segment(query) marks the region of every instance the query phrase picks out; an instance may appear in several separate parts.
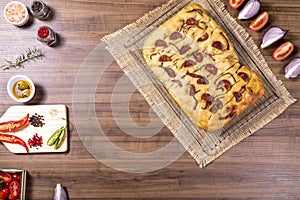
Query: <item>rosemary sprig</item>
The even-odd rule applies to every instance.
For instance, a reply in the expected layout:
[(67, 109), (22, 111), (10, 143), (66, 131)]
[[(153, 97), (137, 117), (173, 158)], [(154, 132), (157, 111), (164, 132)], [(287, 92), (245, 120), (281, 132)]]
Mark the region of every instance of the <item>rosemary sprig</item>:
[(0, 67), (1, 68), (4, 70), (11, 69), (11, 68), (15, 68), (24, 67), (25, 62), (32, 60), (41, 59), (43, 55), (42, 51), (39, 49), (35, 47), (34, 49), (30, 49), (29, 47), (25, 54), (22, 54), (18, 56), (14, 62), (5, 59), (6, 62), (7, 63), (1, 66)]

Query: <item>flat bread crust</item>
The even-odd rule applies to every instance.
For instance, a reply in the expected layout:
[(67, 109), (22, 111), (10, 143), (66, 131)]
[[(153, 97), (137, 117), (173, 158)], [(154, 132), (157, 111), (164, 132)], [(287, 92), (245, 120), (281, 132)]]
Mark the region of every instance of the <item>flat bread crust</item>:
[(215, 21), (206, 12), (202, 7), (196, 4), (190, 4), (176, 14), (147, 36), (142, 50), (145, 61), (155, 75), (164, 85), (170, 94), (182, 109), (199, 128), (207, 130), (217, 130), (223, 127), (253, 104), (264, 95), (265, 89), (257, 74), (247, 67), (240, 64), (233, 45), (227, 35)]

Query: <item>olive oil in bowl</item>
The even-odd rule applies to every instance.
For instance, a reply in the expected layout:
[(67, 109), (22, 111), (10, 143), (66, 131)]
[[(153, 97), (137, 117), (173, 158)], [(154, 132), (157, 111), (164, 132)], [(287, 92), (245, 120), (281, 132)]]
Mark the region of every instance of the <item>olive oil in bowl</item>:
[(9, 95), (12, 99), (18, 102), (27, 102), (32, 99), (35, 93), (35, 88), (34, 84), (31, 79), (26, 76), (22, 75), (17, 75), (15, 76), (14, 76), (8, 81), (7, 88)]
[(32, 88), (31, 84), (28, 81), (24, 80), (20, 80), (16, 82), (13, 86), (12, 91), (15, 97), (19, 99), (22, 98), (28, 98), (30, 95)]

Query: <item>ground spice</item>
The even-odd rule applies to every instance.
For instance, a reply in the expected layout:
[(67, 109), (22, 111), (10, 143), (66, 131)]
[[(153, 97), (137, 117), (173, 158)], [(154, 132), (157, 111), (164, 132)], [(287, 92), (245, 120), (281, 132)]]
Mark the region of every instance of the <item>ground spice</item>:
[(35, 2), (31, 5), (33, 6), (31, 7), (34, 12), (39, 13), (43, 8), (43, 4), (40, 2)]

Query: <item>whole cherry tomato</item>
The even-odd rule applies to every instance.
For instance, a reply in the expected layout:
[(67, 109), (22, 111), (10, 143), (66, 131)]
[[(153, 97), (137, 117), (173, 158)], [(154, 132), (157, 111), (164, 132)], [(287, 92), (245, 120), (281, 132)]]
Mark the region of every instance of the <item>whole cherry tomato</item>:
[(4, 189), (0, 190), (0, 200), (5, 200), (9, 194), (9, 192), (7, 188), (2, 188)]
[(233, 9), (237, 9), (243, 4), (245, 0), (229, 0), (229, 4)]
[(251, 30), (255, 31), (259, 31), (266, 25), (269, 20), (269, 15), (267, 11), (265, 11), (262, 13), (256, 18), (252, 21), (249, 27)]
[(20, 183), (21, 175), (18, 173), (13, 173), (12, 175), (11, 173), (12, 180), (17, 181), (19, 181)]
[(283, 60), (289, 56), (293, 51), (294, 49), (294, 45), (290, 42), (286, 42), (284, 43), (277, 48), (273, 53), (273, 55), (272, 55), (274, 59), (279, 61)]

